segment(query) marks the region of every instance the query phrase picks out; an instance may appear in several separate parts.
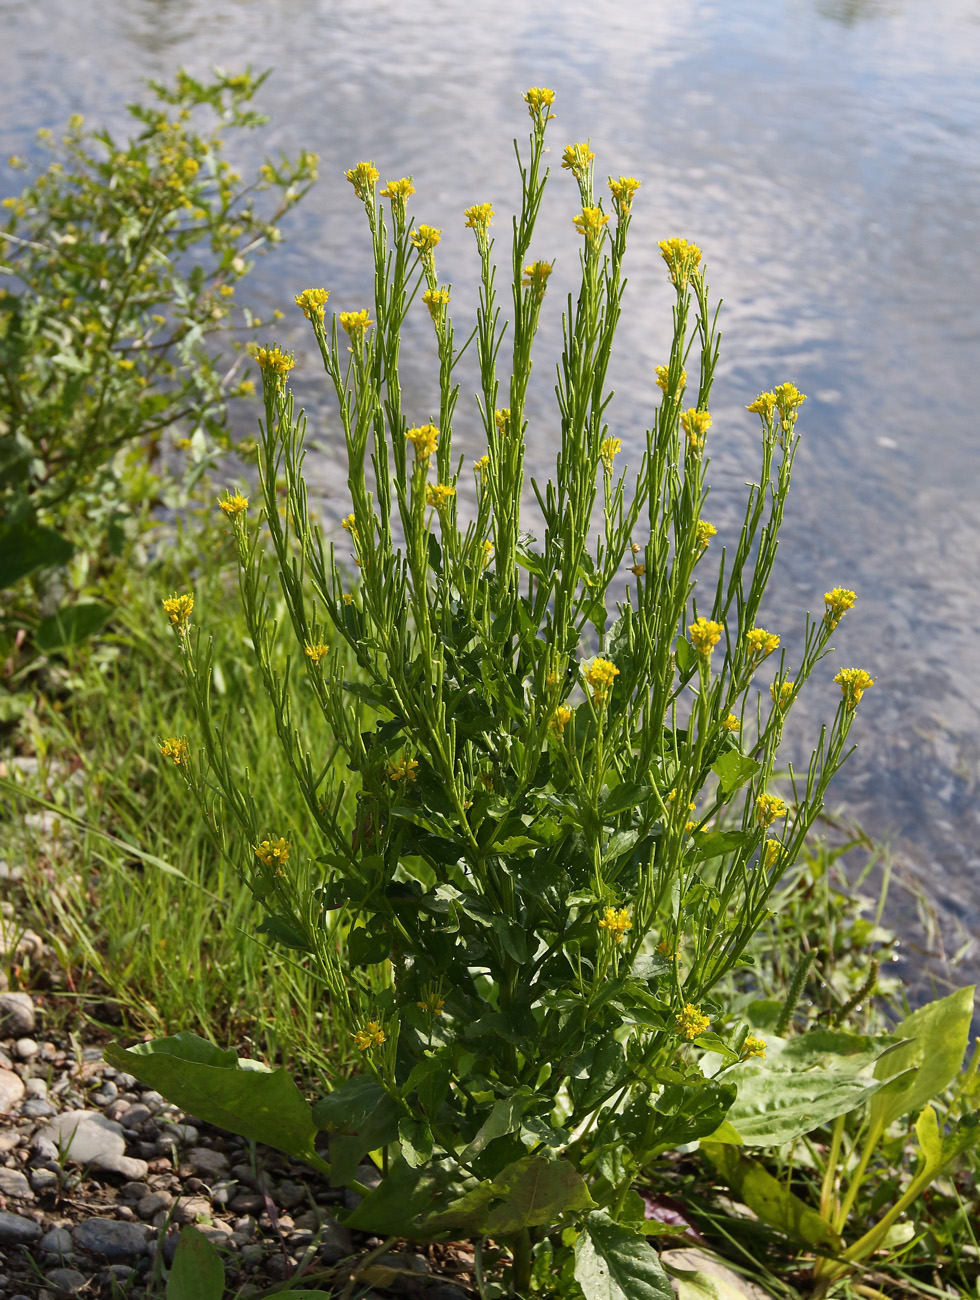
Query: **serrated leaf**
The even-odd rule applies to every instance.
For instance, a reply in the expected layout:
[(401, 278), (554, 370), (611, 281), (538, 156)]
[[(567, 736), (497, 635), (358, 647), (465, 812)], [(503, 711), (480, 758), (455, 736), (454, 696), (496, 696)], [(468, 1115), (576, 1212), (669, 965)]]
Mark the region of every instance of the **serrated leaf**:
[(673, 1290), (656, 1252), (639, 1233), (612, 1221), (605, 1212), (592, 1212), (587, 1218), (575, 1245), (575, 1277), (587, 1300), (674, 1300)]

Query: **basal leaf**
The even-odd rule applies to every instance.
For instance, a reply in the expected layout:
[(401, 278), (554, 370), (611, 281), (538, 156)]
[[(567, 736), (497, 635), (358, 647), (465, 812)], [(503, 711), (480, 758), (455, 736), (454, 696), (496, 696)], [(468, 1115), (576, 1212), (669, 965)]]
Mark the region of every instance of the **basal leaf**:
[(878, 1079), (891, 1079), (905, 1070), (914, 1069), (915, 1073), (906, 1089), (884, 1095), (872, 1102), (869, 1119), (873, 1127), (886, 1127), (906, 1113), (918, 1111), (941, 1092), (959, 1073), (968, 1041), (973, 1013), (975, 987), (970, 985), (919, 1009), (895, 1026), (895, 1037), (909, 1040), (879, 1061), (874, 1071)]
[(604, 1212), (592, 1212), (587, 1218), (575, 1246), (575, 1277), (587, 1300), (674, 1300), (674, 1292), (657, 1254), (641, 1234), (615, 1222)]
[(701, 1150), (731, 1189), (763, 1222), (808, 1247), (827, 1245), (836, 1249), (841, 1244), (832, 1226), (819, 1213), (789, 1191), (759, 1163), (743, 1155), (732, 1146), (713, 1143), (702, 1143)]
[(504, 1201), (492, 1209), (482, 1226), (483, 1236), (509, 1236), (526, 1228), (552, 1224), (563, 1211), (586, 1209), (594, 1204), (585, 1183), (571, 1162), (562, 1159), (550, 1160), (543, 1156), (531, 1156), (524, 1158), (507, 1167), (494, 1180), (494, 1193)]
[(182, 1229), (167, 1281), (166, 1300), (222, 1300), (224, 1292), (224, 1266), (216, 1247), (195, 1227), (187, 1226)]

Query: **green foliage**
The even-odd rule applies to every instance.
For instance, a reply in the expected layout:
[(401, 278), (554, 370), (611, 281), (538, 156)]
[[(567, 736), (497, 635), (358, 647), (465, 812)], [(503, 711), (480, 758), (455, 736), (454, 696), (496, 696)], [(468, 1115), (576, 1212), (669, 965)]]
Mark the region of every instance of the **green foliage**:
[(224, 1293), (224, 1267), (217, 1249), (200, 1231), (192, 1226), (187, 1226), (182, 1229), (168, 1278), (165, 1295), (167, 1300), (222, 1300)]

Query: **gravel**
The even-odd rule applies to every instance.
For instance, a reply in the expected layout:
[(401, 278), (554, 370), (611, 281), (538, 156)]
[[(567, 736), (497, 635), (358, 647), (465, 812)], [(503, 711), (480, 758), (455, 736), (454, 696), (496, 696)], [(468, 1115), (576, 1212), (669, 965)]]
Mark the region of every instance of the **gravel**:
[(31, 1244), (41, 1237), (41, 1228), (35, 1220), (7, 1211), (0, 1211), (0, 1246), (14, 1246)]
[(143, 1254), (148, 1238), (148, 1231), (144, 1225), (99, 1217), (92, 1217), (75, 1226), (72, 1231), (72, 1238), (77, 1247), (93, 1255), (101, 1256), (108, 1260), (123, 1260)]
[(36, 1023), (35, 1008), (31, 998), (27, 993), (14, 992), (0, 993), (0, 1036), (21, 1039), (34, 1033)]
[(19, 1105), (25, 1094), (25, 1084), (19, 1075), (8, 1069), (0, 1068), (0, 1112), (10, 1113)]

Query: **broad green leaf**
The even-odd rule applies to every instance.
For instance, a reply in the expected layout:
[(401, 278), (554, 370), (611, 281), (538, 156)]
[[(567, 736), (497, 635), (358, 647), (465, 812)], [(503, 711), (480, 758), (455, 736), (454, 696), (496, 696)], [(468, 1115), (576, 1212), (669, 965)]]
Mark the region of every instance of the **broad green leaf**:
[(510, 1097), (498, 1099), (494, 1104), (487, 1118), (475, 1136), (459, 1156), (460, 1163), (468, 1166), (485, 1148), (492, 1140), (516, 1131), (520, 1126), (524, 1114), (535, 1098), (529, 1093), (516, 1093)]
[(601, 810), (604, 817), (611, 817), (621, 812), (645, 806), (653, 797), (653, 791), (650, 786), (624, 782), (611, 791), (604, 803)]
[(736, 751), (728, 751), (716, 760), (710, 769), (719, 777), (719, 787), (722, 797), (726, 798), (746, 782), (759, 771), (760, 765), (757, 761)]
[(292, 918), (278, 914), (268, 914), (256, 928), (256, 932), (268, 936), (286, 947), (310, 952), (310, 945), (305, 935), (298, 928)]
[(9, 587), (23, 577), (38, 569), (63, 565), (71, 559), (75, 549), (71, 543), (55, 530), (30, 522), (0, 526), (0, 589)]
[(678, 638), (675, 647), (675, 657), (679, 674), (685, 677), (695, 670), (699, 656), (693, 645), (684, 638)]
[(825, 1244), (837, 1249), (841, 1244), (832, 1226), (819, 1213), (789, 1191), (758, 1162), (744, 1156), (732, 1146), (713, 1143), (702, 1143), (701, 1150), (722, 1178), (741, 1200), (765, 1223), (806, 1246), (815, 1247)]
[(47, 653), (78, 645), (100, 631), (110, 619), (114, 611), (112, 606), (96, 602), (80, 602), (63, 608), (42, 620), (34, 637), (37, 648)]
[(458, 1171), (441, 1162), (430, 1161), (425, 1167), (414, 1169), (400, 1156), (393, 1161), (381, 1183), (365, 1197), (345, 1222), (352, 1229), (413, 1239), (434, 1237), (456, 1232), (466, 1235), (485, 1213), (485, 1208), (494, 1197), (494, 1184), (488, 1180), (482, 1183), (472, 1178), (461, 1182)]
[(492, 1208), (482, 1227), (483, 1235), (498, 1237), (511, 1235), (526, 1228), (551, 1224), (565, 1211), (586, 1209), (594, 1204), (584, 1181), (572, 1164), (564, 1159), (549, 1160), (542, 1156), (528, 1156), (505, 1168), (494, 1181), (495, 1195), (504, 1197), (503, 1203)]
[(751, 838), (751, 833), (740, 831), (723, 831), (719, 832), (696, 832), (693, 837), (694, 846), (693, 861), (703, 861), (735, 851), (744, 846)]
[(654, 1103), (654, 1108), (663, 1117), (653, 1135), (657, 1148), (664, 1150), (693, 1142), (717, 1130), (736, 1100), (736, 1086), (726, 1080), (725, 1082), (709, 1081), (693, 1086), (668, 1084)]
[(169, 1275), (165, 1294), (167, 1300), (222, 1300), (224, 1292), (224, 1267), (217, 1249), (199, 1230), (192, 1226), (186, 1226), (182, 1230)]
[(397, 1134), (402, 1156), (412, 1168), (419, 1168), (426, 1164), (433, 1154), (433, 1136), (428, 1124), (423, 1120), (404, 1117), (398, 1122)]
[(139, 1078), (182, 1109), (220, 1127), (253, 1140), (259, 1141), (304, 1161), (327, 1175), (331, 1169), (315, 1151), (314, 1140), (317, 1131), (311, 1108), (285, 1069), (269, 1070), (258, 1062), (238, 1059), (233, 1050), (223, 1050), (196, 1035), (184, 1031), (172, 1037), (154, 1040), (126, 1049), (116, 1042), (107, 1045), (104, 1055), (108, 1063)]
[(587, 1300), (674, 1300), (674, 1292), (657, 1254), (641, 1234), (614, 1222), (604, 1211), (589, 1214), (575, 1245), (575, 1277)]
[(968, 1041), (973, 1013), (975, 987), (970, 986), (920, 1008), (897, 1025), (894, 1031), (895, 1037), (909, 1040), (878, 1062), (874, 1075), (881, 1080), (890, 1079), (904, 1071), (914, 1069), (915, 1073), (907, 1087), (876, 1099), (871, 1105), (869, 1117), (872, 1128), (885, 1128), (905, 1114), (918, 1111), (941, 1092), (959, 1073)]
[(350, 1185), (363, 1156), (396, 1140), (399, 1132), (399, 1120), (403, 1112), (396, 1101), (373, 1078), (357, 1077), (346, 1081), (326, 1097), (315, 1103), (312, 1109), (312, 1119), (317, 1128), (330, 1130), (332, 1136), (330, 1146), (331, 1180), (335, 1186)]
[(936, 1176), (955, 1159), (980, 1141), (980, 1113), (970, 1113), (961, 1118), (948, 1135), (940, 1130), (936, 1113), (932, 1106), (926, 1106), (916, 1120), (915, 1130), (924, 1164), (916, 1173), (917, 1179), (927, 1173), (932, 1177)]
[[(708, 1272), (695, 1265), (705, 1262), (705, 1256), (698, 1250), (671, 1249), (662, 1256), (662, 1263), (671, 1279), (679, 1300), (746, 1300), (747, 1290), (726, 1279), (720, 1267), (718, 1272)], [(694, 1267), (686, 1268), (684, 1256), (692, 1256)]]

